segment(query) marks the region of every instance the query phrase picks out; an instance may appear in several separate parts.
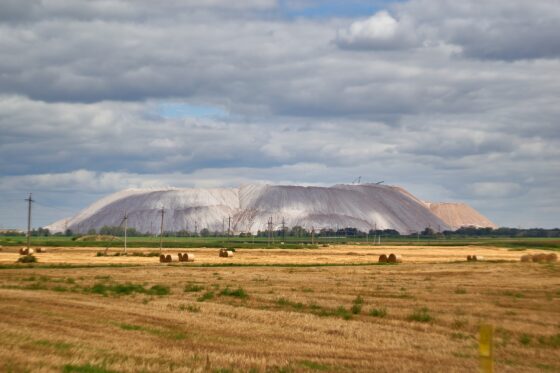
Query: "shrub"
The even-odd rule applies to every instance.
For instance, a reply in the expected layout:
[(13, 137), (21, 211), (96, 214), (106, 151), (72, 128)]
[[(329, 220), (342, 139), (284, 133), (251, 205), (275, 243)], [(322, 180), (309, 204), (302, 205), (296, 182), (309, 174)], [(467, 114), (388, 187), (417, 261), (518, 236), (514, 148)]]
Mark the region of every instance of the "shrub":
[(423, 322), (429, 322), (433, 321), (433, 317), (429, 314), (429, 309), (426, 307), (421, 307), (423, 308), (418, 308), (414, 310), (414, 311), (410, 316), (409, 314), (408, 320), (412, 321)]

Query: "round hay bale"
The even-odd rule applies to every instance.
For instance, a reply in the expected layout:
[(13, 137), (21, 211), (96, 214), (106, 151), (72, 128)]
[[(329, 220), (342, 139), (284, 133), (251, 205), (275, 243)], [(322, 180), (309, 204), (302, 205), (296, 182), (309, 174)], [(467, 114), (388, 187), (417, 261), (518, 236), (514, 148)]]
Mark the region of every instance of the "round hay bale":
[(551, 254), (546, 254), (546, 261), (549, 262), (556, 262), (558, 258), (557, 259), (557, 254), (555, 253), (549, 253)]
[(169, 254), (165, 256), (165, 262), (168, 262), (166, 263), (172, 262), (172, 256)]
[(183, 255), (184, 261), (189, 262), (194, 262), (195, 257), (194, 254), (190, 253), (186, 253)]
[(233, 251), (231, 251), (227, 250), (226, 253), (226, 257), (233, 257), (234, 255)]
[[(178, 253), (178, 258), (179, 262), (187, 261), (184, 259), (184, 255), (182, 253)], [(187, 255), (186, 253), (185, 255)]]
[(475, 261), (483, 261), (484, 259), (484, 257), (480, 255), (474, 255), (472, 257), (474, 262)]
[(378, 262), (381, 263), (387, 263), (387, 261), (388, 259), (386, 254), (381, 254), (379, 257)]
[(472, 261), (473, 259), (471, 255), (467, 255), (467, 261)]
[(388, 257), (388, 263), (400, 263), (402, 262), (402, 258), (401, 255), (391, 253)]
[(165, 255), (161, 254), (159, 258), (160, 262), (160, 263), (164, 263), (166, 262), (166, 258)]
[(228, 256), (227, 251), (228, 250), (223, 248), (219, 250), (219, 257), (226, 257)]
[(26, 249), (24, 248), (20, 248), (19, 250), (19, 254), (22, 255), (26, 255)]
[(534, 254), (532, 258), (533, 262), (543, 262), (547, 260), (547, 254)]
[(531, 262), (532, 260), (532, 256), (531, 254), (528, 254), (521, 256), (520, 261), (523, 262)]
[(30, 255), (34, 254), (34, 249), (31, 249), (31, 248), (27, 251), (26, 249), (27, 253), (26, 255)]

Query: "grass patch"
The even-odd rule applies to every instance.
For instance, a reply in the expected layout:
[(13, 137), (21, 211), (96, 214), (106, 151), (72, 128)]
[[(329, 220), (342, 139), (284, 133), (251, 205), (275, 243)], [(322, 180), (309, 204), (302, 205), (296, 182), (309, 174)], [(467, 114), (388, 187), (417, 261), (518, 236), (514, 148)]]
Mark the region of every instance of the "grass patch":
[(243, 288), (239, 287), (236, 289), (229, 289), (229, 287), (227, 287), (221, 291), (219, 295), (225, 296), (229, 296), (233, 297), (242, 298), (243, 299), (248, 297), (247, 293)]
[(61, 342), (45, 340), (37, 340), (33, 342), (33, 344), (39, 346), (52, 348), (59, 351), (65, 351), (69, 350), (72, 346), (72, 344)]
[(168, 295), (170, 294), (170, 289), (168, 286), (156, 284), (146, 290), (146, 294), (151, 295), (155, 295), (159, 296)]
[(522, 293), (510, 291), (504, 291), (502, 294), (504, 295), (513, 297), (518, 298), (524, 298), (524, 295)]
[(423, 322), (425, 323), (433, 321), (433, 317), (429, 314), (429, 309), (426, 307), (421, 307), (423, 308), (419, 308), (415, 309), (411, 315), (409, 315), (407, 319), (410, 321)]
[(147, 290), (143, 285), (130, 283), (120, 284), (116, 284), (96, 283), (90, 288), (86, 288), (85, 291), (106, 296), (109, 295), (129, 295), (134, 293), (138, 293), (152, 295), (156, 295), (161, 296), (170, 294), (169, 287), (161, 285), (154, 285)]
[(303, 360), (298, 363), (302, 366), (302, 367), (313, 370), (322, 371), (327, 371), (331, 369), (330, 366), (307, 360)]
[(143, 328), (141, 326), (137, 325), (122, 323), (124, 324), (120, 324), (119, 327), (124, 330), (142, 330)]
[(65, 373), (118, 373), (115, 371), (106, 369), (106, 368), (101, 366), (95, 365), (91, 365), (88, 363), (89, 364), (79, 365), (68, 364), (64, 366), (62, 372)]
[(196, 299), (198, 300), (196, 301), (201, 302), (215, 298), (214, 297), (214, 293), (212, 291), (208, 291), (201, 296)]
[(352, 317), (352, 313), (344, 307), (343, 306), (339, 306), (338, 308), (334, 310), (333, 314), (336, 316), (343, 318), (345, 320), (350, 320)]
[(559, 348), (560, 346), (560, 333), (556, 333), (558, 334), (547, 336), (540, 336), (538, 339), (539, 344), (542, 346), (554, 348)]
[(289, 307), (293, 308), (297, 310), (302, 310), (306, 307), (305, 306), (303, 303), (299, 302), (294, 302), (287, 299), (283, 297), (276, 299), (276, 304), (283, 307)]
[(204, 288), (203, 286), (192, 283), (188, 284), (187, 284), (184, 289), (184, 292), (198, 292), (203, 290)]
[(384, 308), (374, 308), (369, 311), (368, 315), (371, 316), (376, 317), (383, 318), (387, 315), (386, 308), (382, 307)]
[(37, 258), (33, 255), (27, 255), (23, 256), (20, 256), (17, 261), (19, 263), (35, 263), (37, 262)]
[(353, 304), (351, 308), (351, 312), (356, 315), (361, 313), (363, 304), (364, 301), (362, 297), (358, 295), (353, 301)]
[(522, 345), (526, 346), (530, 344), (532, 339), (528, 334), (524, 333), (520, 336), (519, 341)]
[(200, 312), (201, 308), (199, 306), (193, 305), (188, 304), (190, 305), (181, 304), (180, 306), (179, 304), (179, 310), (182, 311), (187, 311), (192, 313), (196, 313)]

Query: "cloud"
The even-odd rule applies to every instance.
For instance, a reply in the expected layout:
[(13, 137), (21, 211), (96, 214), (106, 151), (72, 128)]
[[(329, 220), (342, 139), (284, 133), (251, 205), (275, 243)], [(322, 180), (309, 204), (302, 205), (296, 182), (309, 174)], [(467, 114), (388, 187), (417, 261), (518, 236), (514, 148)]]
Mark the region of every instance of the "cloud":
[(523, 192), (523, 188), (519, 184), (510, 182), (479, 182), (468, 185), (468, 190), (476, 197), (487, 199), (494, 198), (502, 198), (519, 196)]
[[(59, 0), (37, 2), (3, 1), (0, 6), (0, 184), (6, 185), (1, 195), (21, 202), (21, 195), (36, 190), (53, 205), (76, 210), (104, 194), (133, 185), (230, 185), (253, 180), (329, 184), (349, 182), (361, 175), (364, 180), (401, 184), (428, 200), (465, 200), (502, 225), (538, 223), (547, 227), (556, 224), (557, 211), (549, 207), (559, 203), (555, 187), (560, 184), (560, 133), (557, 129), (560, 65), (555, 31), (560, 7), (556, 1), (494, 1), (490, 2), (417, 0), (388, 4), (387, 9), (333, 16), (339, 1), (318, 17), (299, 9), (296, 16), (283, 17), (281, 3), (273, 1), (168, 1), (155, 8), (146, 1), (103, 0), (76, 3)], [(0, 211), (11, 211), (12, 206), (0, 201)], [(321, 12), (320, 2), (312, 2), (313, 12)]]
[(396, 49), (414, 46), (417, 42), (414, 32), (414, 28), (407, 19), (397, 20), (386, 11), (380, 11), (372, 16), (364, 20), (353, 22), (348, 29), (339, 30), (336, 41), (337, 45), (343, 48), (350, 49)]

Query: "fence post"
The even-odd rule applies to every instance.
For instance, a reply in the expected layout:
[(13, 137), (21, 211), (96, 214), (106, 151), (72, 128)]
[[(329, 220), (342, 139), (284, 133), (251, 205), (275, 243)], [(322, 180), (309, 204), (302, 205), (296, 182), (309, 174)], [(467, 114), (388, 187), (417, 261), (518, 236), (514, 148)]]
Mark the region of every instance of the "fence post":
[(480, 367), (482, 373), (493, 373), (493, 335), (494, 329), (493, 325), (483, 324), (480, 327), (479, 347), (480, 359)]

